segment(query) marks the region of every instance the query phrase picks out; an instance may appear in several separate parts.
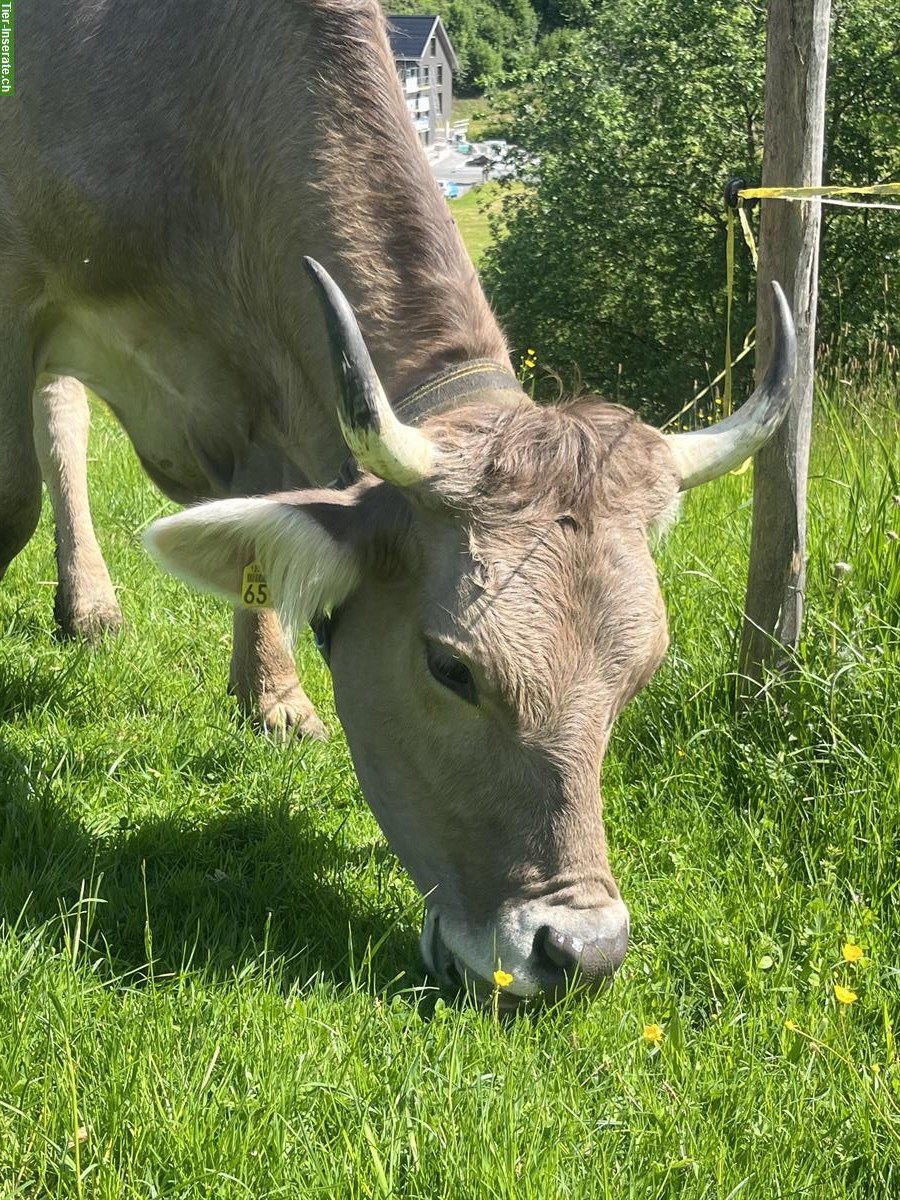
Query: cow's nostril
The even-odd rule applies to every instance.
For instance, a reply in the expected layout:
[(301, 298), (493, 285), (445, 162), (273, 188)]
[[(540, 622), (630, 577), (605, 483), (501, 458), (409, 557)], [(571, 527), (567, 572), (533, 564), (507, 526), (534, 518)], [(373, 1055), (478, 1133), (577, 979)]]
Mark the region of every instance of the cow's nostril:
[(598, 985), (613, 975), (624, 957), (628, 935), (623, 930), (623, 936), (586, 942), (573, 935), (564, 933), (549, 926), (543, 926), (534, 937), (533, 950), (537, 966), (552, 988), (564, 982), (570, 982), (577, 976), (587, 983)]
[(561, 933), (549, 926), (544, 926), (536, 933), (534, 941), (534, 953), (539, 965), (552, 976), (572, 973), (577, 969), (583, 944), (572, 937)]

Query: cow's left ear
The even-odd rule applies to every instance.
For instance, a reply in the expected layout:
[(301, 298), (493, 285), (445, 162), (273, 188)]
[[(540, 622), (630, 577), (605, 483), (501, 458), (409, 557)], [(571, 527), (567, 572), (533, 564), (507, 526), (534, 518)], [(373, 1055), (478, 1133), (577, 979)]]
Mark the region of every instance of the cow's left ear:
[(316, 490), (203, 503), (154, 522), (144, 534), (145, 545), (166, 569), (201, 590), (220, 594), (237, 606), (252, 581), (245, 573), (253, 562), (259, 566), (273, 605), (286, 625), (297, 632), (310, 619), (339, 605), (358, 585), (363, 574), (356, 528), (358, 517), (354, 488), (346, 491)]

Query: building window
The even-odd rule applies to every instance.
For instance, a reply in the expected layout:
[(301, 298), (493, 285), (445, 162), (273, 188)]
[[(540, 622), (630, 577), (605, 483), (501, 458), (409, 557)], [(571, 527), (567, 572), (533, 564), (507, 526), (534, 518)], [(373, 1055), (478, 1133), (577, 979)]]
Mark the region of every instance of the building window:
[(432, 37), (430, 41), (430, 56), (433, 57), (436, 55), (436, 37)]
[(440, 86), (443, 82), (443, 67), (440, 63), (436, 68), (437, 76), (437, 84)]
[(430, 85), (430, 70), (428, 66), (423, 66), (421, 74), (421, 81), (423, 85)]
[(443, 95), (442, 91), (437, 93), (438, 109), (439, 113), (443, 114)]

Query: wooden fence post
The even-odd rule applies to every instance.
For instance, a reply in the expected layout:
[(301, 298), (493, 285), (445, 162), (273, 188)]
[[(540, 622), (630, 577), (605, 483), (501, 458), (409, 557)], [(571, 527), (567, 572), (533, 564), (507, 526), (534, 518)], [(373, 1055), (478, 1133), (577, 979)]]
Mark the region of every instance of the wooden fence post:
[[(813, 394), (818, 258), (821, 206), (818, 202), (762, 201), (757, 289), (757, 380), (768, 362), (772, 336), (770, 279), (781, 281), (794, 314), (799, 339), (795, 402), (778, 433), (756, 456), (754, 468), (754, 498), (750, 562), (740, 654), (741, 696), (753, 695), (766, 667), (783, 668), (800, 641), (806, 574), (806, 498)], [(825, 94), (831, 0), (768, 0), (763, 186), (818, 186), (822, 182)]]

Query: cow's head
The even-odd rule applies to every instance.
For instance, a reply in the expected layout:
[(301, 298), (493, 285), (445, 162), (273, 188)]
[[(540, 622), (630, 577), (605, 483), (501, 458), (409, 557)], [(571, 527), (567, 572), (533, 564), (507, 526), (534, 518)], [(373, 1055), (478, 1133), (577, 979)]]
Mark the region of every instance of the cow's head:
[(665, 612), (649, 547), (654, 529), (670, 514), (680, 491), (720, 475), (753, 454), (775, 429), (788, 403), (796, 349), (789, 308), (776, 287), (776, 343), (767, 379), (737, 415), (704, 432), (665, 437), (623, 409), (592, 400), (544, 409), (515, 394), (481, 398), (411, 428), (398, 421), (385, 397), (348, 303), (321, 268), (313, 268), (329, 325), (341, 387), (340, 424), (361, 473), (351, 487), (202, 504), (153, 525), (148, 542), (167, 567), (200, 586), (237, 600), (244, 566), (256, 558), (268, 576), (276, 605), (289, 627), (331, 614), (330, 657), (336, 700), (364, 793), (390, 842), (428, 901), (421, 949), (429, 968), (446, 981), (463, 980), (486, 993), (498, 968), (511, 977), (508, 995), (555, 994), (576, 977), (595, 985), (612, 975), (626, 952), (629, 918), (609, 866), (598, 785), (601, 763), (615, 716), (653, 675), (667, 647)]

